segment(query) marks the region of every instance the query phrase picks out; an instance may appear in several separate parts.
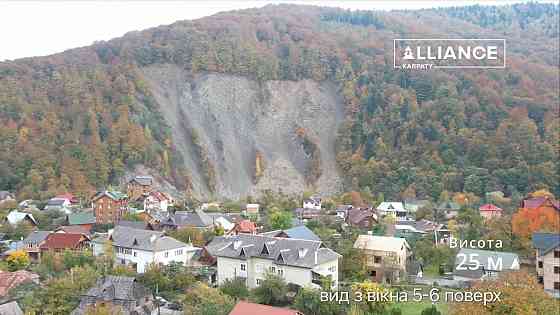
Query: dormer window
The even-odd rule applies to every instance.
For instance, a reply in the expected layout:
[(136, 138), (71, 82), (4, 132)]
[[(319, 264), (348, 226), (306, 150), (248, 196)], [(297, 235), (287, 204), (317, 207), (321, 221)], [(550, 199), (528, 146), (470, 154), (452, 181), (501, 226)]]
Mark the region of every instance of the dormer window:
[(241, 248), (241, 250), (239, 256), (242, 257), (246, 257), (246, 254), (244, 248)]

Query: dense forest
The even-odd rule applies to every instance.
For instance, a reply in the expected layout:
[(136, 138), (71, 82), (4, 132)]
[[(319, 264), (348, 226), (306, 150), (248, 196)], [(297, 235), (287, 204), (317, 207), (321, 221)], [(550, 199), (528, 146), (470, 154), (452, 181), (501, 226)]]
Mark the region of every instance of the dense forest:
[[(120, 38), (46, 57), (28, 58), (0, 63), (0, 190), (16, 191), (20, 198), (45, 198), (62, 191), (75, 191), (86, 197), (93, 190), (118, 181), (128, 168), (140, 163), (157, 171), (183, 190), (190, 187), (189, 170), (183, 168), (153, 96), (142, 75), (141, 67), (161, 63), (173, 63), (195, 75), (216, 72), (247, 76), (259, 81), (312, 79), (318, 81), (329, 80), (336, 83), (345, 101), (346, 121), (338, 131), (337, 160), (348, 190), (366, 190), (392, 199), (405, 195), (437, 199), (443, 191), (468, 192), (481, 196), (486, 192), (499, 190), (514, 196), (546, 187), (559, 196), (558, 157), (560, 136), (559, 99), (559, 5), (530, 3), (496, 7), (473, 6), (432, 10), (377, 12), (289, 5), (270, 5), (263, 8), (228, 12), (193, 21), (183, 21), (138, 32), (131, 32)], [(469, 70), (405, 71), (393, 69), (392, 40), (408, 34), (455, 37), (496, 35), (508, 40), (508, 64), (505, 70)]]

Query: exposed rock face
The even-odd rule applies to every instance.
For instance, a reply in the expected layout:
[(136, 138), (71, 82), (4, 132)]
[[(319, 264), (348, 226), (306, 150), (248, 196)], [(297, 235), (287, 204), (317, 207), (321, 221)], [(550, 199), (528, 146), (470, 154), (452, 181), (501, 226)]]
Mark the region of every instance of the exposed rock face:
[[(314, 189), (322, 193), (332, 193), (342, 189), (342, 181), (337, 171), (335, 159), (335, 142), (337, 130), (344, 117), (342, 100), (338, 97), (335, 85), (329, 82), (319, 83), (311, 80), (297, 81), (270, 81), (262, 83), (243, 77), (221, 74), (208, 74), (195, 77), (188, 76), (186, 72), (173, 65), (158, 65), (144, 68), (146, 78), (165, 118), (172, 129), (173, 143), (184, 158), (185, 165), (191, 173), (194, 192), (203, 197), (212, 196), (227, 198), (236, 198), (248, 195), (257, 195), (264, 189), (289, 193), (299, 193), (306, 189)], [(313, 156), (307, 151), (295, 132), (304, 129), (307, 138), (312, 139), (319, 149), (320, 178), (309, 178)], [(255, 161), (257, 152), (261, 153), (265, 169), (255, 178)]]

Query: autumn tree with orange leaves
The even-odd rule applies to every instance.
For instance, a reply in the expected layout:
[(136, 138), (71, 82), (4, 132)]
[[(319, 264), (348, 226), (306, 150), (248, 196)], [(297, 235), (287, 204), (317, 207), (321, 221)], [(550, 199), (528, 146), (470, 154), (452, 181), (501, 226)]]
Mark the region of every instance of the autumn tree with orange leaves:
[(523, 271), (501, 273), (499, 279), (492, 281), (480, 281), (472, 287), (473, 292), (493, 292), (500, 295), (500, 300), (486, 305), (481, 302), (464, 302), (452, 304), (450, 314), (455, 315), (482, 315), (505, 314), (528, 315), (551, 314), (556, 314), (558, 307), (554, 299), (544, 292), (543, 288), (537, 283), (535, 276)]

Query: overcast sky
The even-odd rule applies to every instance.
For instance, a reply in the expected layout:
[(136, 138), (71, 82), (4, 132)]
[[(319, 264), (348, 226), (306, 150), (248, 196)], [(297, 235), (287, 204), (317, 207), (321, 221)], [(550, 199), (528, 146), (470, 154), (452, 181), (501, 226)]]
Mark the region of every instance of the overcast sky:
[(371, 1), (278, 1), (250, 0), (240, 1), (236, 0), (224, 1), (112, 1), (20, 1), (0, 1), (0, 61), (25, 57), (48, 55), (72, 48), (89, 45), (98, 40), (107, 40), (121, 36), (128, 32), (172, 23), (179, 20), (194, 19), (225, 11), (263, 6), (272, 3), (297, 3), (367, 10), (415, 9), (442, 6), (458, 6), (479, 3), (491, 5), (515, 3), (524, 1)]

